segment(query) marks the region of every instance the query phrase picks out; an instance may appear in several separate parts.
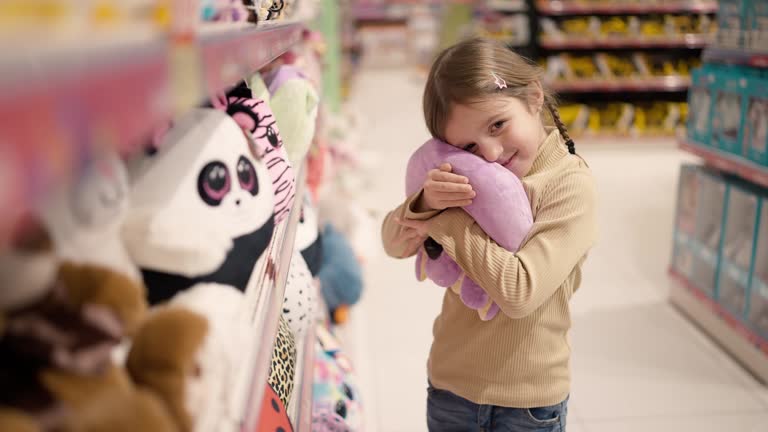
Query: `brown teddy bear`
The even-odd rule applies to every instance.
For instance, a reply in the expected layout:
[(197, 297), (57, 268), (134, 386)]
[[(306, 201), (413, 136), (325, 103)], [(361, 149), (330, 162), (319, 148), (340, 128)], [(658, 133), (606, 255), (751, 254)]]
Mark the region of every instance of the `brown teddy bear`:
[(115, 431), (173, 431), (178, 430), (165, 407), (154, 393), (136, 386), (123, 368), (112, 362), (112, 349), (125, 337), (135, 332), (147, 308), (143, 286), (126, 276), (105, 267), (60, 262), (53, 253), (47, 232), (34, 222), (13, 240), (11, 248), (0, 253), (0, 375), (3, 385), (0, 391), (0, 430), (88, 432)]

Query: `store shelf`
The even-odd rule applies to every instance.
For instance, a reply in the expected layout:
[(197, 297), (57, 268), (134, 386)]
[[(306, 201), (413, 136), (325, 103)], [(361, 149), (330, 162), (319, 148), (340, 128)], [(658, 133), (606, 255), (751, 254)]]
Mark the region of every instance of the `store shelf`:
[(764, 187), (768, 187), (768, 168), (756, 164), (750, 161), (734, 155), (729, 155), (686, 140), (681, 140), (678, 145), (681, 149), (701, 157), (707, 164), (719, 170), (736, 175), (749, 181)]
[(294, 399), (295, 407), (294, 427), (296, 431), (312, 431), (312, 417), (313, 395), (314, 381), (315, 345), (317, 336), (314, 326), (311, 326), (306, 333), (304, 339), (301, 343), (302, 348), (300, 351), (303, 355), (300, 361), (300, 366), (296, 368), (297, 377), (300, 377), (300, 385), (296, 386), (297, 397)]
[(303, 28), (303, 24), (299, 22), (286, 23), (278, 22), (274, 24), (268, 22), (255, 28), (251, 27), (233, 31), (212, 33), (202, 36), (200, 43), (206, 94), (213, 94), (218, 91), (231, 87), (236, 84), (249, 74), (261, 68), (282, 54), (295, 44), (300, 41)]
[(541, 15), (604, 14), (641, 14), (664, 13), (713, 13), (717, 11), (718, 6), (716, 1), (674, 0), (664, 2), (658, 1), (614, 2), (578, 1), (536, 0), (536, 6)]
[(369, 4), (364, 3), (353, 6), (352, 14), (356, 21), (380, 21), (387, 22), (391, 21), (398, 22), (406, 21), (409, 16), (408, 6), (399, 4), (385, 4), (381, 3)]
[(256, 430), (264, 393), (264, 386), (268, 379), (273, 349), (272, 343), (275, 339), (283, 304), (290, 263), (293, 256), (296, 234), (305, 191), (306, 177), (304, 166), (293, 167), (297, 171), (296, 184), (296, 193), (292, 209), (288, 219), (276, 227), (272, 240), (265, 253), (263, 260), (264, 265), (254, 283), (246, 291), (248, 306), (258, 348), (253, 359), (248, 363), (256, 366), (250, 371), (244, 371), (246, 375), (242, 381), (246, 383), (245, 396), (241, 400), (244, 408), (241, 432), (251, 432)]
[[(165, 40), (136, 40), (111, 44), (97, 40), (93, 45), (61, 51), (47, 50), (43, 53), (15, 53), (0, 60), (0, 152), (2, 156), (4, 176), (0, 188), (0, 207), (12, 210), (0, 217), (0, 245), (27, 208), (31, 207), (56, 184), (69, 181), (88, 161), (97, 148), (111, 148), (124, 155), (134, 152), (156, 127), (167, 121), (175, 110), (185, 109), (202, 102), (205, 96), (232, 86), (249, 73), (258, 70), (300, 40), (303, 26), (301, 22), (267, 23), (256, 28), (219, 29), (203, 33), (184, 50), (177, 49)], [(179, 95), (186, 103), (179, 105)]]
[(549, 83), (550, 87), (555, 91), (561, 93), (621, 92), (675, 92), (686, 91), (690, 85), (690, 77), (668, 76), (650, 79), (638, 79), (632, 80), (628, 79), (618, 80), (605, 79), (599, 80), (557, 81)]
[(627, 48), (635, 49), (652, 48), (702, 48), (708, 45), (712, 38), (708, 35), (698, 34), (687, 34), (677, 38), (651, 39), (607, 38), (584, 38), (563, 36), (563, 38), (542, 38), (539, 43), (543, 48), (555, 50), (575, 50), (604, 49)]
[(527, 12), (528, 8), (525, 0), (487, 0), (484, 5), (480, 6), (480, 8), (491, 11), (512, 13), (519, 12)]
[(768, 68), (768, 51), (761, 52), (749, 51), (716, 47), (711, 47), (704, 50), (703, 57), (704, 62), (727, 63), (725, 64), (744, 65), (759, 68)]
[(664, 134), (643, 134), (637, 135), (629, 134), (607, 133), (571, 133), (570, 135), (576, 143), (578, 149), (579, 145), (597, 145), (604, 146), (613, 145), (626, 146), (629, 142), (633, 145), (644, 146), (644, 147), (657, 145), (674, 147), (677, 141), (677, 137), (674, 133)]
[(746, 326), (728, 311), (689, 283), (685, 277), (670, 269), (671, 280), (670, 293), (670, 301), (728, 351), (746, 367), (764, 382), (768, 382), (768, 340), (762, 338)]

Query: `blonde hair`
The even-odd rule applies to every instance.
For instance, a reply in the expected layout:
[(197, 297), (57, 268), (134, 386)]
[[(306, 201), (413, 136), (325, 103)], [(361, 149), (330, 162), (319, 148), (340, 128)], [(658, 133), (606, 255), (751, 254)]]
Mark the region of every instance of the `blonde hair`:
[[(442, 51), (435, 60), (429, 73), (423, 96), (423, 109), (426, 123), (430, 133), (435, 137), (445, 141), (444, 134), (452, 105), (481, 102), (502, 95), (518, 98), (528, 106), (532, 104), (537, 93), (544, 71), (537, 65), (507, 48), (503, 43), (484, 38), (474, 38), (465, 40)], [(559, 116), (554, 96), (541, 87), (544, 92), (544, 105), (547, 109), (551, 122), (557, 127), (566, 143), (570, 153), (575, 154), (575, 146)]]

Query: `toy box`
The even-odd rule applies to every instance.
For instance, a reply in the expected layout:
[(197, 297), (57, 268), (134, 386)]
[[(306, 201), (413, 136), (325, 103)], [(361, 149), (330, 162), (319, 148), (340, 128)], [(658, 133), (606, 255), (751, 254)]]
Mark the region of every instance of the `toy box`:
[(763, 166), (768, 166), (768, 78), (753, 76), (748, 78), (748, 95), (746, 101), (746, 117), (744, 121), (744, 127), (743, 138), (747, 156), (751, 160)]
[(755, 249), (755, 256), (751, 278), (749, 301), (747, 313), (747, 321), (748, 325), (764, 338), (768, 338), (768, 206), (768, 198), (762, 198), (762, 210), (759, 219), (759, 226)]
[(712, 120), (712, 145), (726, 152), (739, 155), (744, 155), (742, 144), (743, 123), (746, 103), (747, 87), (747, 77), (740, 68), (734, 69), (722, 69), (717, 72), (714, 84), (714, 94)]
[(709, 296), (714, 298), (720, 258), (719, 253), (722, 240), (722, 231), (724, 216), (724, 212), (728, 198), (728, 189), (723, 177), (711, 171), (701, 168), (697, 172), (697, 180), (698, 184), (694, 235), (691, 241), (693, 252), (693, 260), (690, 280), (696, 287)]
[(752, 260), (758, 220), (760, 209), (760, 201), (756, 190), (737, 179), (729, 179), (729, 188), (722, 245), (720, 256), (721, 260), (717, 292), (718, 301), (735, 316), (743, 318), (746, 310), (746, 298), (750, 279), (749, 274)]
[(692, 70), (692, 81), (691, 88), (688, 95), (688, 103), (689, 109), (687, 133), (690, 140), (702, 145), (710, 145), (712, 117), (712, 88), (715, 78), (715, 72), (708, 66)]
[[(746, 21), (745, 12), (747, 0), (719, 0), (718, 23), (718, 27), (716, 39), (716, 44), (723, 47), (736, 48), (744, 48), (746, 45)], [(754, 0), (758, 2), (763, 0)]]
[(698, 166), (692, 165), (682, 165), (678, 185), (678, 196), (674, 242), (672, 267), (679, 274), (690, 280), (692, 276), (693, 256), (692, 239), (695, 233), (697, 204), (699, 196), (698, 191)]
[(751, 0), (747, 2), (745, 15), (747, 21), (745, 26), (747, 34), (747, 45), (750, 50), (765, 52), (768, 51), (768, 2), (764, 0)]

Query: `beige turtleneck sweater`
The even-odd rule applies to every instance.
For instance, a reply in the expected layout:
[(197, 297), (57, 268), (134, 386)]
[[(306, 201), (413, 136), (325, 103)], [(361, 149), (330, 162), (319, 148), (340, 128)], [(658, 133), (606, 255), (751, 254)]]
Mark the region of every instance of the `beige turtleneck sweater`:
[(477, 312), (465, 306), (453, 290), (446, 290), (441, 313), (433, 324), (433, 341), (428, 366), (429, 379), (436, 388), (447, 390), (476, 403), (509, 407), (526, 408), (554, 405), (564, 400), (570, 392), (570, 345), (567, 334), (572, 324), (568, 301), (581, 284), (581, 267), (597, 236), (596, 219), (596, 193), (591, 171), (581, 158), (569, 154), (559, 133), (555, 130), (542, 142), (531, 170), (522, 181), (531, 203), (534, 225), (519, 251), (513, 254), (494, 242), (467, 213), (460, 209), (415, 213), (413, 204), (422, 192), (410, 196), (406, 202), (387, 215), (381, 229), (385, 251), (392, 257), (404, 258), (404, 252), (397, 241), (404, 228), (395, 222), (394, 217), (416, 220), (428, 220), (428, 232), (474, 281), (478, 283), (500, 307), (502, 312), (490, 321), (482, 321)]

